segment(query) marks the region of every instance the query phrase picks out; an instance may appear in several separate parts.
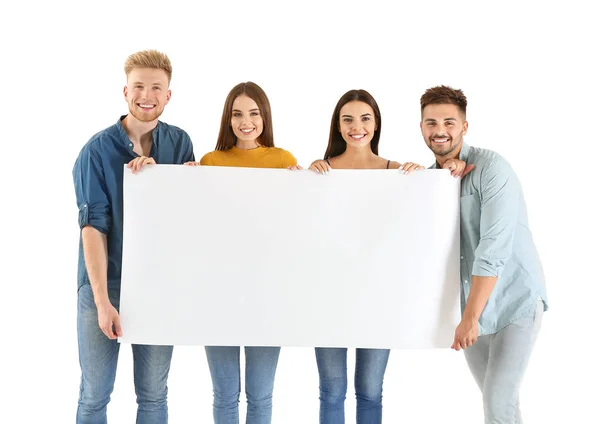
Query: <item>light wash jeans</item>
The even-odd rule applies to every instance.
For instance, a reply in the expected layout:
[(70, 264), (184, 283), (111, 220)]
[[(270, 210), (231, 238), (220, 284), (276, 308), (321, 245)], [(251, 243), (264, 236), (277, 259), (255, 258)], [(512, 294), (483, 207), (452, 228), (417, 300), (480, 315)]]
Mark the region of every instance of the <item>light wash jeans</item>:
[[(240, 377), (240, 346), (206, 346), (206, 352), (213, 385), (213, 415), (215, 424), (239, 424), (239, 410), (238, 406), (241, 388)], [(280, 351), (280, 347), (245, 347), (246, 364), (245, 369), (245, 389), (247, 401), (246, 424), (270, 424), (272, 413), (272, 397), (274, 386), (274, 379)]]
[[(97, 311), (90, 284), (85, 284), (78, 290), (78, 309), (77, 324), (80, 366), (82, 373), (78, 406), (76, 420), (76, 424), (107, 424), (107, 408), (114, 385), (120, 344), (106, 337), (99, 327)], [(167, 380), (173, 350), (173, 346), (132, 345), (134, 372), (134, 381), (138, 406), (136, 423), (141, 424), (166, 424), (168, 419), (167, 404)], [(109, 298), (113, 306), (119, 311), (120, 295), (119, 290), (109, 290)], [(118, 416), (115, 422), (123, 421)]]
[(485, 424), (523, 424), (519, 407), (519, 390), (533, 347), (541, 326), (543, 311), (543, 302), (539, 299), (534, 316), (527, 316), (517, 320), (496, 333), (479, 337), (476, 343), (465, 350), (465, 356), (471, 372), (482, 392), (485, 420)]
[[(390, 352), (389, 349), (360, 349), (356, 351), (355, 386), (357, 406), (356, 417), (357, 424), (380, 424), (382, 420), (382, 394), (383, 380)], [(344, 406), (347, 389), (347, 348), (315, 348), (320, 384), (320, 424), (341, 424), (345, 423)]]

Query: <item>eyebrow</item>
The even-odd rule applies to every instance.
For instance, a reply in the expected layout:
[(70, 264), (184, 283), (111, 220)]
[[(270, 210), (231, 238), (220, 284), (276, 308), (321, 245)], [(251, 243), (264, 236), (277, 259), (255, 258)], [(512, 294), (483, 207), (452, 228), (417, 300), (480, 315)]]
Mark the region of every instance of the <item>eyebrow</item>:
[[(162, 86), (162, 83), (158, 82), (154, 82), (149, 85), (156, 86)], [(139, 85), (137, 84), (144, 85), (144, 82), (140, 81), (135, 81), (134, 80), (133, 85)]]
[[(448, 118), (444, 118), (444, 121), (456, 121), (456, 118), (450, 117)], [(425, 122), (436, 122), (437, 120), (432, 118), (429, 118), (425, 119)]]
[[(366, 113), (366, 114), (361, 115), (361, 117), (370, 116), (372, 115), (370, 113)], [(351, 115), (349, 115), (345, 114), (347, 115), (342, 115), (342, 117), (354, 117)]]
[[(252, 109), (248, 110), (251, 112), (256, 111), (260, 112), (261, 111), (257, 108)], [(232, 112), (242, 112), (241, 110), (237, 109), (232, 109)]]

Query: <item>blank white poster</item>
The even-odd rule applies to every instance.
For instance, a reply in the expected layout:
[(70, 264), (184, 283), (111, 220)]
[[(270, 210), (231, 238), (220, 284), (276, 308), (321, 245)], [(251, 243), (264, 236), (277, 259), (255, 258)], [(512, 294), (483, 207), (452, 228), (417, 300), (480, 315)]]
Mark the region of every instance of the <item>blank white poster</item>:
[(120, 342), (144, 344), (402, 348), (449, 348), (460, 317), (459, 296), (459, 181), (443, 170), (424, 170), (405, 175), (400, 170), (334, 170), (324, 176), (311, 171), (221, 167), (190, 167), (175, 165), (151, 165), (134, 175), (126, 168), (124, 179), (124, 235), (121, 304), (121, 321), (124, 334)]

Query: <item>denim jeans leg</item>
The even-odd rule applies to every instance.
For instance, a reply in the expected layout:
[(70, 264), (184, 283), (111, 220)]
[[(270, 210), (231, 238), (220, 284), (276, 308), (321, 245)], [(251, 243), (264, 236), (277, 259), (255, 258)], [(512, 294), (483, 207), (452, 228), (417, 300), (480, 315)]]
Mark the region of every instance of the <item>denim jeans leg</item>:
[(357, 408), (356, 414), (357, 424), (382, 424), (382, 396), (384, 376), (388, 361), (390, 349), (362, 349), (358, 348), (356, 353), (355, 388), (356, 392)]
[(240, 346), (207, 346), (205, 348), (213, 386), (213, 415), (215, 424), (239, 424), (239, 409), (238, 405), (241, 387), (240, 384)]
[(245, 347), (246, 366), (245, 367), (245, 376), (246, 380), (245, 387), (247, 402), (247, 413), (246, 424), (270, 424), (272, 415), (272, 400), (274, 385), (274, 380), (280, 352), (280, 347)]
[(134, 370), (134, 380), (138, 406), (137, 417), (136, 423), (141, 424), (166, 424), (168, 420), (167, 393), (167, 382), (173, 350), (173, 346), (139, 345), (132, 345)]
[(315, 348), (316, 358), (319, 375), (320, 403), (320, 424), (343, 424), (345, 419), (344, 406), (347, 389), (347, 348)]
[[(80, 392), (76, 420), (76, 424), (105, 424), (107, 420), (107, 405), (114, 387), (119, 349), (119, 342), (109, 339), (101, 330), (98, 323), (98, 316), (91, 286), (85, 283), (78, 292), (77, 330), (78, 334), (79, 358), (81, 370), (81, 377)], [(119, 305), (119, 291), (109, 291), (109, 298), (112, 304), (118, 309)]]

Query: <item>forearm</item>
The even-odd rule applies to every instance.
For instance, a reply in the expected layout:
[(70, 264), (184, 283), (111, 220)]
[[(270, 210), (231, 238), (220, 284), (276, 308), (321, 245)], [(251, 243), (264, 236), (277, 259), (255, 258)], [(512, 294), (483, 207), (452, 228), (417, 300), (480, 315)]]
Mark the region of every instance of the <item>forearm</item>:
[(88, 275), (94, 296), (94, 300), (97, 305), (104, 303), (109, 302), (107, 283), (108, 253), (107, 250), (107, 236), (93, 227), (88, 225), (82, 229), (82, 238), (85, 262)]
[(477, 321), (481, 314), (492, 292), (497, 281), (497, 277), (481, 276), (477, 276), (473, 275), (472, 278), (471, 289), (463, 315), (463, 320), (472, 320)]

